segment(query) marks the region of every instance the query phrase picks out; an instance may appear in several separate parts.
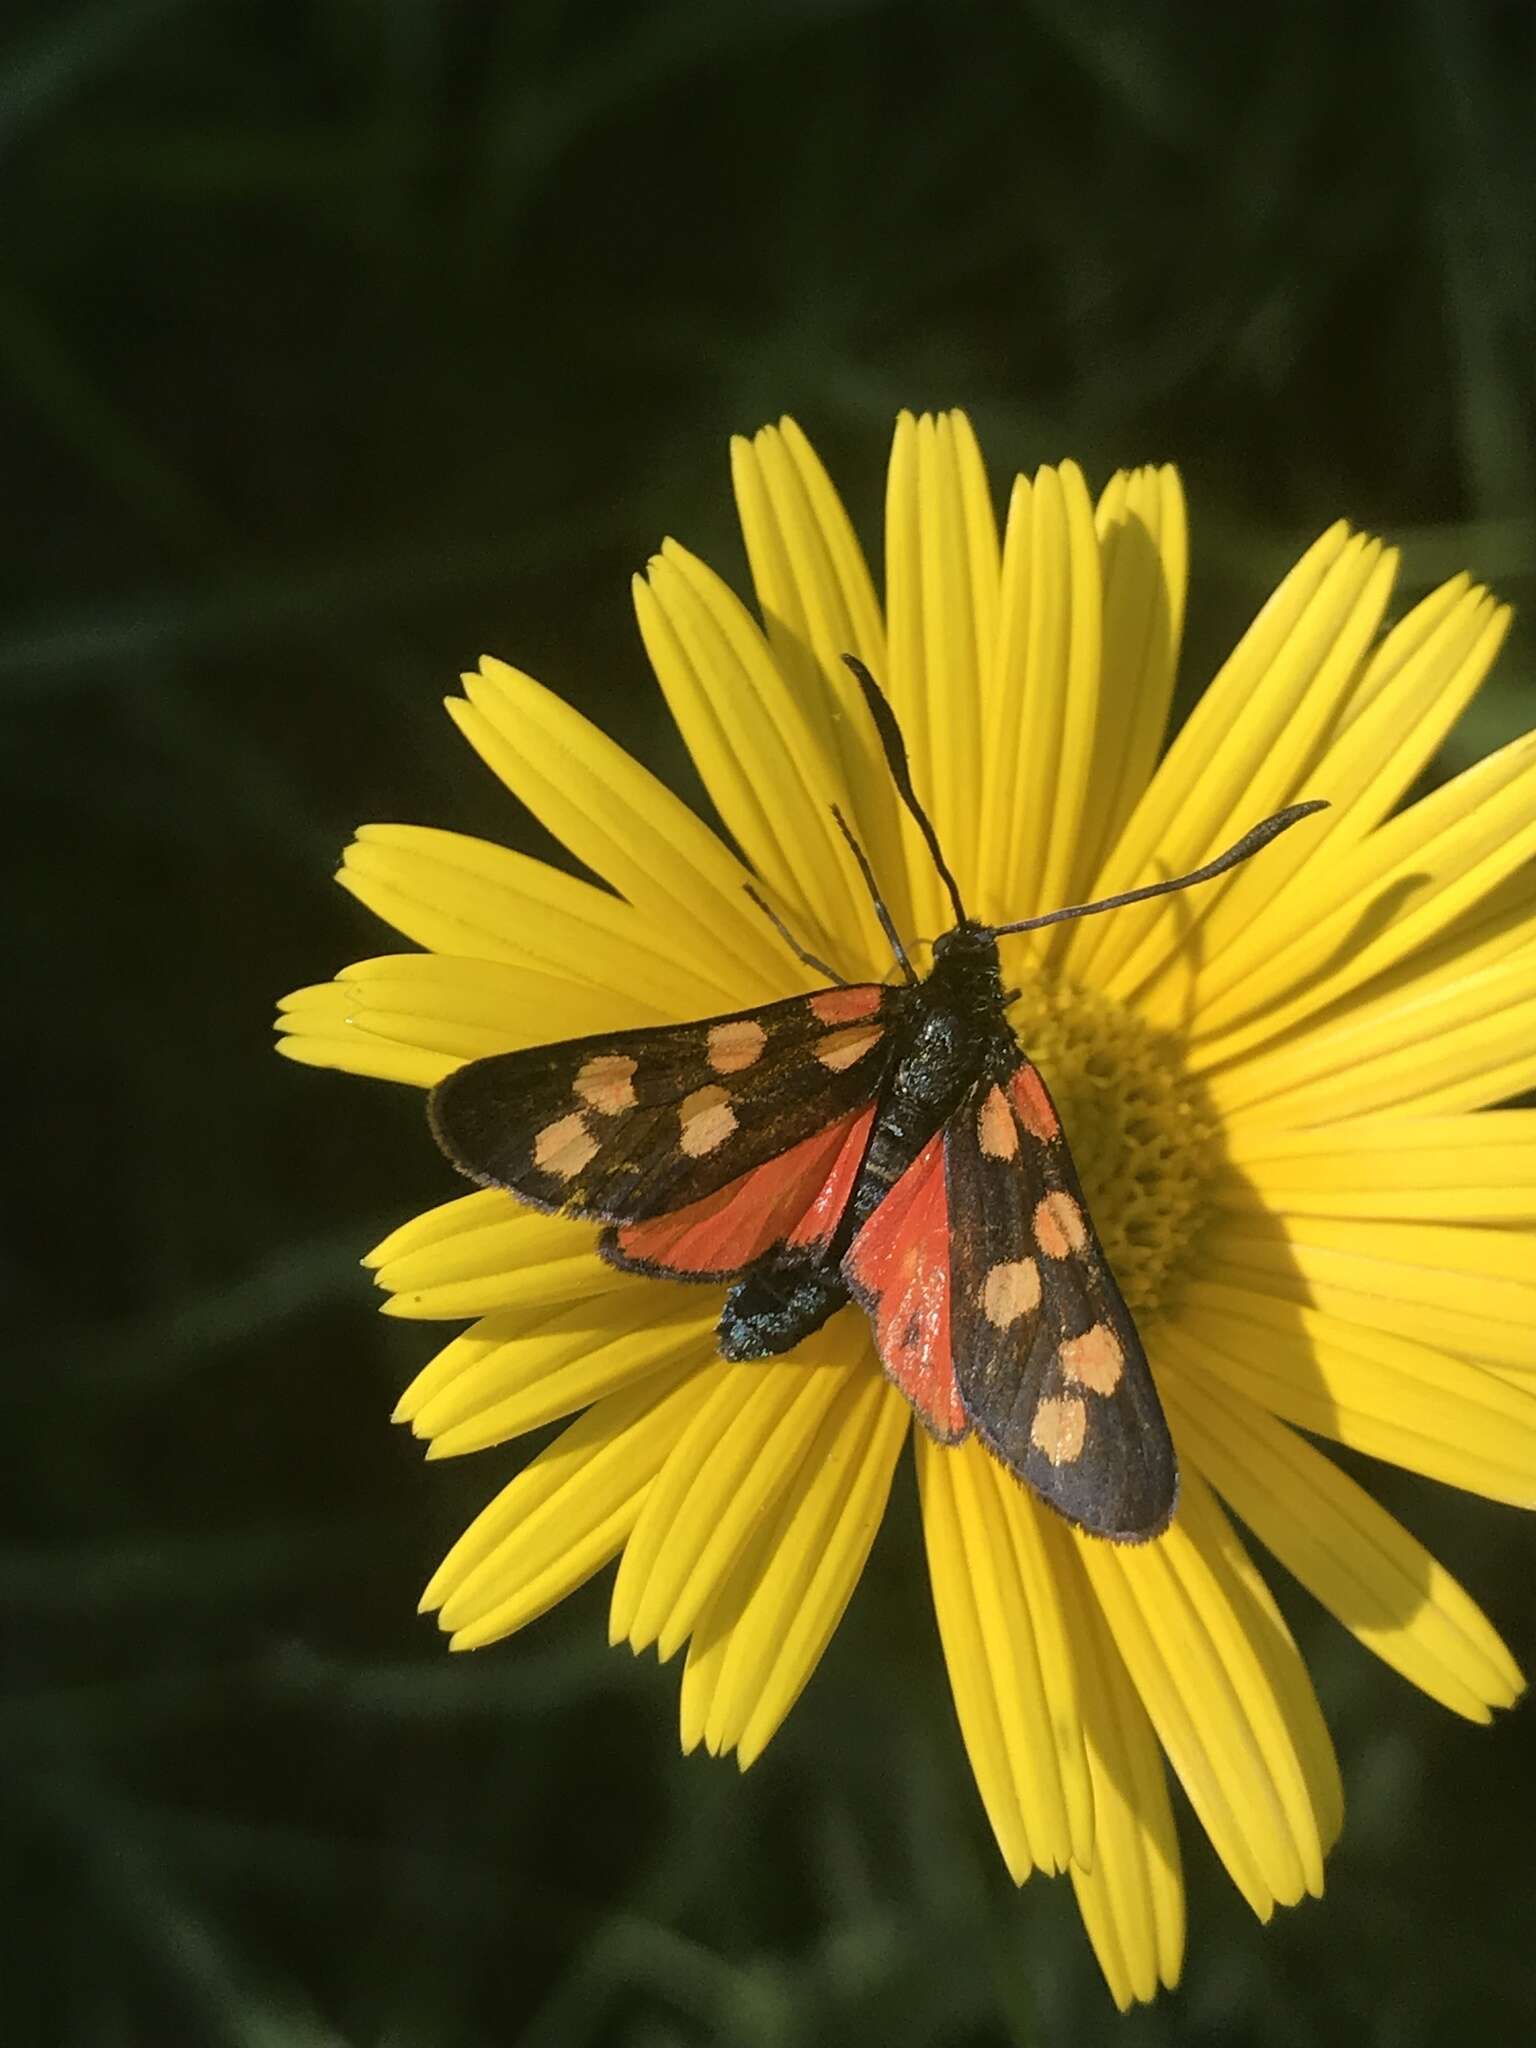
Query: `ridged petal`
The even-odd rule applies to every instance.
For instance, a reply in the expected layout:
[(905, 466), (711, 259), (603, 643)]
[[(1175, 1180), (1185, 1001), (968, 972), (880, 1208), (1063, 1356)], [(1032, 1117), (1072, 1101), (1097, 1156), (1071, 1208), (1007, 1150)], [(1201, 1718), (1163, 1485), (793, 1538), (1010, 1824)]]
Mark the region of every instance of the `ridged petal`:
[(1258, 1587), (1224, 1520), (1195, 1473), (1186, 1468), (1180, 1512), (1166, 1535), (1140, 1547), (1084, 1539), (1078, 1550), (1113, 1635), (1171, 1763), (1233, 1881), (1262, 1920), (1275, 1906), (1321, 1890), (1323, 1849), (1336, 1830), (1339, 1801), (1336, 1770), (1306, 1674), (1273, 1604)]
[(1309, 789), (1329, 801), (1331, 811), (1281, 840), (1247, 870), (1205, 925), (1195, 1032), (1201, 1038), (1219, 1034), (1225, 993), (1238, 989), (1249, 973), (1308, 921), (1311, 884), (1326, 884), (1331, 869), (1379, 826), (1421, 773), (1489, 671), (1509, 628), (1511, 613), (1463, 577), (1427, 597), (1383, 640), (1350, 707), (1369, 700), (1334, 738), (1309, 775)]
[(1162, 1350), (1205, 1382), (1211, 1378), (1297, 1426), (1458, 1487), (1520, 1506), (1536, 1506), (1536, 1399), (1476, 1365), (1403, 1336), (1346, 1322), (1314, 1308), (1272, 1298), (1247, 1286), (1192, 1282), (1177, 1322), (1162, 1339)]
[(857, 655), (881, 683), (888, 679), (885, 627), (867, 565), (845, 509), (816, 454), (794, 421), (786, 418), (748, 440), (738, 437), (732, 441), (732, 472), (738, 511), (764, 628), (774, 662), (815, 728), (820, 749), (831, 763), (842, 806), (868, 856), (899, 931), (914, 937), (900, 806), (872, 720), (842, 661), (845, 654)]
[(783, 946), (744, 893), (745, 871), (719, 840), (676, 796), (589, 721), (531, 678), (502, 662), (485, 657), (478, 673), (463, 676), (468, 702), (449, 700), (450, 714), (498, 777), (583, 862), (644, 914), (663, 938), (665, 955), (691, 968), (701, 979), (731, 991), (737, 1003), (784, 993), (786, 966)]
[(1283, 1231), (1273, 1219), (1223, 1217), (1205, 1240), (1201, 1272), (1210, 1279), (1248, 1288), (1274, 1300), (1305, 1302), (1345, 1322), (1404, 1335), (1489, 1364), (1536, 1369), (1536, 1241), (1528, 1230), (1488, 1227), (1304, 1218)]
[(1478, 1722), (1490, 1720), (1490, 1708), (1509, 1706), (1523, 1688), (1518, 1668), (1490, 1623), (1451, 1575), (1358, 1485), (1292, 1430), (1234, 1391), (1206, 1381), (1191, 1393), (1177, 1374), (1167, 1374), (1162, 1391), (1185, 1444), (1203, 1472), (1257, 1537), (1338, 1620), (1389, 1665), (1451, 1710)]
[(1094, 1860), (1092, 1788), (1084, 1745), (1080, 1690), (1060, 1584), (1039, 1526), (1042, 1510), (974, 1441), (949, 1449), (918, 1433), (916, 1440), (926, 1545), (936, 1614), (962, 1734), (988, 1817), (1014, 1881), (1022, 1882), (1033, 1866), (1052, 1871)]
[[(795, 936), (855, 978), (886, 972), (891, 956), (851, 852), (836, 825), (832, 808), (842, 795), (837, 759), (807, 708), (777, 666), (762, 634), (733, 593), (703, 563), (670, 541), (632, 588), (644, 643), (675, 720), (711, 799), (733, 838)], [(797, 962), (794, 970), (800, 986), (825, 981)]]
[(1091, 1869), (1074, 1861), (1070, 1873), (1080, 1912), (1111, 1993), (1122, 2012), (1134, 2001), (1154, 1998), (1159, 1982), (1171, 1989), (1180, 1976), (1185, 1932), (1184, 1892), (1179, 1849), (1160, 1745), (1078, 1560), (1076, 1545), (1066, 1528), (1047, 1516), (1040, 1519), (1047, 1552), (1058, 1582), (1080, 1680), (1080, 1701), (1094, 1807), (1094, 1850)]
[(439, 1609), (439, 1626), (453, 1632), (451, 1649), (478, 1648), (514, 1631), (564, 1598), (618, 1552), (637, 1518), (654, 1477), (696, 1410), (703, 1385), (723, 1369), (715, 1366), (663, 1375), (600, 1400), (544, 1450), (483, 1510), (448, 1554), (422, 1596), (421, 1611)]
[[(1263, 1717), (1272, 1701), (1277, 1726), (1271, 1731), (1276, 1759), (1283, 1759), (1287, 1745), (1293, 1746), (1301, 1782), (1295, 1785), (1278, 1765), (1275, 1777), (1305, 1862), (1310, 1858), (1309, 1842), (1314, 1826), (1323, 1858), (1331, 1851), (1342, 1831), (1345, 1809), (1344, 1788), (1337, 1754), (1306, 1664), (1268, 1586), (1233, 1525), (1198, 1471), (1187, 1471), (1182, 1480), (1180, 1512), (1195, 1545), (1225, 1584), (1233, 1605), (1236, 1626), (1243, 1643), (1256, 1654), (1270, 1698), (1261, 1687), (1248, 1701), (1250, 1717), (1263, 1736)], [(1321, 1857), (1309, 1877), (1309, 1891), (1322, 1890)]]
[(885, 1511), (896, 1461), (910, 1428), (910, 1409), (869, 1362), (867, 1339), (855, 1326), (835, 1348), (859, 1353), (862, 1369), (847, 1374), (788, 1487), (694, 1626), (683, 1676), (680, 1702), (682, 1747), (689, 1752), (702, 1741), (715, 1756), (735, 1749), (743, 1771), (758, 1758), (809, 1681), (852, 1595)]
[(471, 1367), (478, 1364), (513, 1336), (523, 1333), (521, 1318), (505, 1319), (492, 1317), (479, 1320), (460, 1332), (438, 1351), (410, 1382), (397, 1401), (390, 1418), (395, 1424), (413, 1422), (418, 1410)]
[(1536, 1110), (1511, 1110), (1438, 1117), (1389, 1116), (1359, 1117), (1304, 1130), (1240, 1123), (1227, 1133), (1222, 1177), (1211, 1186), (1213, 1200), (1233, 1213), (1273, 1216), (1287, 1236), (1302, 1217), (1435, 1222), (1453, 1217), (1463, 1224), (1536, 1223)]
[(764, 995), (785, 992), (765, 977), (740, 991), (729, 956), (687, 941), (701, 929), (702, 906), (667, 923), (639, 912), (605, 892), (518, 853), (459, 833), (406, 825), (366, 825), (347, 849), (337, 878), (345, 889), (429, 952), (496, 961), (636, 997), (652, 1012), (678, 1018), (739, 1008), (759, 986)]
[[(637, 1652), (654, 1642), (663, 1661), (674, 1655), (735, 1566), (763, 1519), (771, 1515), (795, 1478), (847, 1381), (870, 1371), (866, 1355), (855, 1363), (754, 1363), (732, 1367), (719, 1378), (668, 1459), (630, 1541), (615, 1585), (610, 1617), (611, 1641), (626, 1639)], [(808, 1354), (819, 1355), (813, 1339)]]
[[(1148, 783), (1163, 745), (1181, 646), (1187, 584), (1188, 539), (1185, 503), (1178, 472), (1168, 465), (1115, 473), (1094, 511), (1102, 577), (1102, 648), (1099, 709), (1090, 782), (1091, 801), (1081, 810), (1063, 902), (1086, 901), (1106, 853), (1119, 836)], [(1061, 935), (1064, 953), (1070, 928)]]
[[(361, 1262), (372, 1270), (376, 1285), (394, 1294), (430, 1294), (440, 1289), (501, 1278), (517, 1287), (525, 1271), (596, 1266), (597, 1229), (592, 1224), (526, 1209), (507, 1192), (492, 1187), (447, 1204), (393, 1233)], [(473, 1314), (502, 1305), (492, 1301), (479, 1307), (445, 1309), (447, 1315)], [(548, 1298), (570, 1300), (557, 1283)], [(587, 1271), (582, 1280), (601, 1285), (600, 1275)]]
[(1531, 1044), (1531, 1010), (1536, 1001), (1536, 923), (1523, 901), (1517, 916), (1509, 909), (1485, 926), (1491, 937), (1462, 931), (1325, 1011), (1256, 1049), (1211, 1066), (1196, 1047), (1186, 1056), (1190, 1070), (1202, 1074), (1206, 1096), (1226, 1124), (1310, 1126), (1392, 1108), (1426, 1115), (1503, 1099), (1497, 1076)]
[[(1093, 895), (1104, 896), (1190, 869), (1217, 853), (1288, 798), (1344, 702), (1387, 599), (1392, 566), (1378, 546), (1339, 523), (1314, 543), (1267, 603), (1177, 734), (1094, 884)], [(1065, 957), (1072, 975), (1112, 994), (1127, 995), (1172, 954), (1188, 962), (1187, 936), (1233, 883), (1232, 876), (1190, 893), (1078, 924)]]
[(1003, 558), (979, 816), (984, 850), (973, 913), (1003, 922), (1069, 902), (1084, 817), (1093, 811), (1090, 787), (1099, 727), (1103, 614), (1100, 547), (1090, 498), (1079, 467), (1069, 462), (1016, 480), (1009, 507)]
[[(977, 875), (985, 732), (982, 714), (997, 597), (999, 565), (996, 525), (985, 470), (968, 419), (957, 413), (917, 418), (902, 413), (893, 440), (886, 501), (886, 601), (889, 641), (888, 691), (907, 740), (915, 784), (964, 893)], [(904, 828), (914, 909), (924, 938), (953, 924), (954, 914), (916, 829)]]
[(276, 1052), (294, 1063), (430, 1089), (462, 1063), (457, 1057), (412, 1046), (395, 1043), (350, 1030), (339, 1018), (331, 1029), (318, 1022), (303, 1029), (286, 1032), (276, 1040)]
[(648, 1283), (631, 1277), (631, 1286), (602, 1298), (509, 1317), (489, 1317), (476, 1326), (476, 1338), (454, 1353), (456, 1369), (449, 1371), (442, 1353), (427, 1369), (433, 1381), (407, 1389), (412, 1433), (429, 1440), (428, 1458), (458, 1456), (504, 1442), (627, 1384), (682, 1363), (701, 1364), (715, 1357), (714, 1326), (717, 1303), (680, 1298), (682, 1290), (669, 1289), (670, 1301), (647, 1300)]
[[(1466, 589), (1464, 577), (1424, 600), (1384, 639), (1346, 710), (1354, 712), (1363, 698), (1366, 706), (1338, 730), (1295, 794), (1325, 796), (1331, 810), (1281, 839), (1234, 878), (1232, 887), (1203, 922), (1194, 1033), (1197, 1039), (1219, 1034), (1205, 1019), (1221, 1011), (1221, 998), (1308, 920), (1311, 885), (1325, 880), (1338, 862), (1375, 830), (1423, 770), (1491, 667), (1508, 626), (1509, 614), (1480, 589)], [(1149, 989), (1141, 999), (1154, 1021), (1171, 1021), (1169, 1010)]]
[(391, 1231), (359, 1261), (371, 1272), (398, 1258), (475, 1233), (481, 1229), (503, 1223), (514, 1203), (510, 1196), (500, 1189), (489, 1188), (458, 1196), (411, 1217)]
[[(383, 1305), (383, 1312), (407, 1319), (442, 1320), (515, 1309), (525, 1313), (621, 1291), (634, 1292), (663, 1312), (681, 1298), (700, 1303), (692, 1289), (680, 1297), (671, 1286), (637, 1280), (597, 1257), (594, 1225), (516, 1207), (510, 1196), (501, 1195), (501, 1213), (441, 1239), (375, 1260), (374, 1282), (394, 1297)], [(613, 1306), (604, 1300), (601, 1313)]]
[(1267, 942), (1239, 981), (1214, 1000), (1201, 996), (1201, 1025), (1211, 1057), (1240, 1054), (1355, 991), (1434, 941), (1501, 881), (1515, 873), (1536, 851), (1536, 733), (1511, 743), (1387, 822), (1360, 844), (1325, 864), (1288, 898), (1285, 923), (1268, 922)]
[(352, 1030), (469, 1059), (599, 1031), (675, 1021), (668, 1009), (642, 1002), (633, 993), (506, 963), (424, 953), (391, 955), (359, 962), (340, 971), (331, 987), (346, 994), (345, 1023)]

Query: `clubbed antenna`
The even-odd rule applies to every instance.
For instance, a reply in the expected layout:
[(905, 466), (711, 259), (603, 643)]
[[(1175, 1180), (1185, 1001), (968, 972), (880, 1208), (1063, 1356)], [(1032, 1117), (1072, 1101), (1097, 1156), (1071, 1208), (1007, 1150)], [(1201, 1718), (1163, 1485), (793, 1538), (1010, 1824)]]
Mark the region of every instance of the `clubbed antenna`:
[(933, 825), (918, 800), (914, 790), (904, 741), (893, 712), (882, 691), (862, 661), (852, 654), (844, 654), (842, 659), (858, 683), (875, 724), (887, 762), (902, 799), (925, 838), (938, 873), (946, 887), (959, 922), (967, 923), (967, 916), (953, 875), (941, 851)]
[(1301, 819), (1329, 807), (1327, 800), (1310, 800), (1288, 806), (1251, 829), (1232, 847), (1205, 865), (1181, 877), (1151, 884), (1102, 900), (990, 928), (993, 937), (1018, 933), (1126, 906), (1187, 888), (1213, 879), (1244, 862)]

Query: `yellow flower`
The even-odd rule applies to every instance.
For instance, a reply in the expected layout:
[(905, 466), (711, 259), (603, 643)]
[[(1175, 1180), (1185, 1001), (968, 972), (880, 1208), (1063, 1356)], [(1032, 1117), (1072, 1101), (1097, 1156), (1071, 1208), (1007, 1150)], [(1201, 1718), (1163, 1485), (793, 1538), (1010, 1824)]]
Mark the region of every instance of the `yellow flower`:
[(436, 1457), (480, 1449), (583, 1410), (479, 1515), (426, 1589), (455, 1648), (477, 1648), (524, 1625), (618, 1555), (611, 1635), (669, 1658), (683, 1646), (682, 1742), (755, 1761), (807, 1682), (857, 1583), (907, 1438), (913, 1436), (934, 1602), (962, 1736), (1011, 1875), (1068, 1869), (1110, 1990), (1122, 2008), (1180, 1973), (1184, 1894), (1163, 1758), (1256, 1914), (1315, 1892), (1343, 1810), (1337, 1762), (1304, 1665), (1228, 1509), (1369, 1648), (1454, 1712), (1483, 1721), (1522, 1686), (1506, 1647), (1458, 1583), (1307, 1436), (1322, 1436), (1499, 1501), (1536, 1501), (1536, 1112), (1488, 1108), (1536, 1082), (1536, 744), (1523, 739), (1404, 809), (1397, 808), (1493, 662), (1507, 613), (1460, 576), (1383, 632), (1396, 556), (1336, 524), (1295, 565), (1164, 752), (1186, 586), (1184, 504), (1171, 469), (1117, 474), (1095, 507), (1074, 464), (1015, 481), (1002, 534), (970, 424), (957, 415), (898, 422), (889, 476), (883, 609), (841, 503), (792, 422), (735, 445), (735, 484), (762, 625), (703, 563), (669, 541), (634, 590), (645, 647), (735, 852), (615, 745), (525, 674), (487, 659), (448, 709), (489, 768), (615, 893), (452, 831), (370, 825), (346, 852), (341, 883), (424, 951), (369, 959), (284, 1003), (282, 1049), (294, 1059), (427, 1087), (470, 1058), (612, 1028), (709, 1017), (815, 985), (743, 889), (751, 878), (792, 931), (849, 977), (887, 978), (891, 959), (830, 806), (848, 813), (908, 941), (940, 933), (952, 916), (839, 657), (858, 654), (891, 694), (924, 796), (973, 916), (1003, 922), (1191, 869), (1290, 800), (1322, 795), (1333, 807), (1208, 888), (1002, 943), (1019, 1034), (1055, 1093), (1104, 1245), (1146, 1342), (1182, 1461), (1183, 1498), (1169, 1532), (1138, 1548), (1080, 1535), (974, 1445), (936, 1446), (879, 1371), (863, 1316), (848, 1308), (786, 1363), (723, 1364), (711, 1342), (720, 1293), (617, 1272), (595, 1257), (593, 1229), (477, 1191), (403, 1225), (369, 1257), (395, 1316), (474, 1321), (422, 1371), (398, 1407)]

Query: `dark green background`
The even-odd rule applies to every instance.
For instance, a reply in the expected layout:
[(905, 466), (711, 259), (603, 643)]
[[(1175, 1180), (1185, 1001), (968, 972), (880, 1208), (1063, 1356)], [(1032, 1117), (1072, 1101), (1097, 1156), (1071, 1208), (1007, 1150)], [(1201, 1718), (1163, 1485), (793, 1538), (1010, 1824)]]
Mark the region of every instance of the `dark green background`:
[[(433, 1333), (381, 1322), (355, 1258), (386, 1226), (453, 1191), (411, 1093), (286, 1067), (266, 1050), (271, 999), (391, 940), (326, 879), (356, 820), (451, 824), (548, 851), (454, 736), (437, 700), (482, 649), (527, 665), (692, 791), (639, 653), (625, 579), (668, 530), (737, 576), (725, 436), (792, 409), (831, 460), (873, 545), (890, 421), (898, 406), (968, 405), (999, 474), (1074, 453), (1098, 483), (1121, 462), (1179, 460), (1194, 513), (1189, 685), (1199, 683), (1294, 552), (1340, 511), (1406, 540), (1405, 600), (1466, 563), (1529, 606), (1536, 583), (1536, 102), (1530, 5), (1007, 6), (703, 0), (648, 6), (58, 0), (0, 29), (5, 753), (10, 1178), (8, 1440), (0, 2022), (6, 2042), (404, 2048), (582, 2044), (1424, 2043), (1520, 2040), (1536, 2012), (1536, 1753), (1528, 1711), (1480, 1733), (1425, 1703), (1281, 1584), (1342, 1750), (1352, 1810), (1326, 1898), (1257, 1928), (1189, 1826), (1192, 1939), (1183, 1990), (1117, 2025), (1063, 1884), (1008, 1885), (969, 1781), (939, 1665), (905, 1474), (870, 1576), (810, 1693), (752, 1775), (676, 1753), (675, 1674), (604, 1648), (604, 1586), (482, 1657), (450, 1660), (412, 1606), (430, 1566), (521, 1452), (428, 1468), (386, 1415)], [(1536, 1659), (1531, 1537), (1513, 1513), (1386, 1475), (1381, 1490), (1483, 1597), (1529, 1667)], [(1532, 635), (1521, 628), (1451, 753), (1454, 766), (1533, 721)]]

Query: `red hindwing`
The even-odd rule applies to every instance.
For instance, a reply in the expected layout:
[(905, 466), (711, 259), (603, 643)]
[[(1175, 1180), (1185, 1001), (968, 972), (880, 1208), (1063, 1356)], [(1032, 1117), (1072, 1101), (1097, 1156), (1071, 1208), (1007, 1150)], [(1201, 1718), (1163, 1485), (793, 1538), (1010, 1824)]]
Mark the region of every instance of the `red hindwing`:
[(602, 1249), (614, 1264), (694, 1279), (727, 1279), (779, 1244), (808, 1249), (830, 1240), (845, 1207), (866, 1147), (874, 1113), (873, 1105), (843, 1118), (707, 1196), (674, 1211), (609, 1230)]
[(937, 1439), (954, 1443), (967, 1435), (968, 1424), (956, 1381), (951, 1346), (950, 1293), (951, 1222), (945, 1180), (942, 1132), (933, 1135), (857, 1233), (842, 1264), (842, 1274), (854, 1299), (869, 1313), (883, 1367)]

